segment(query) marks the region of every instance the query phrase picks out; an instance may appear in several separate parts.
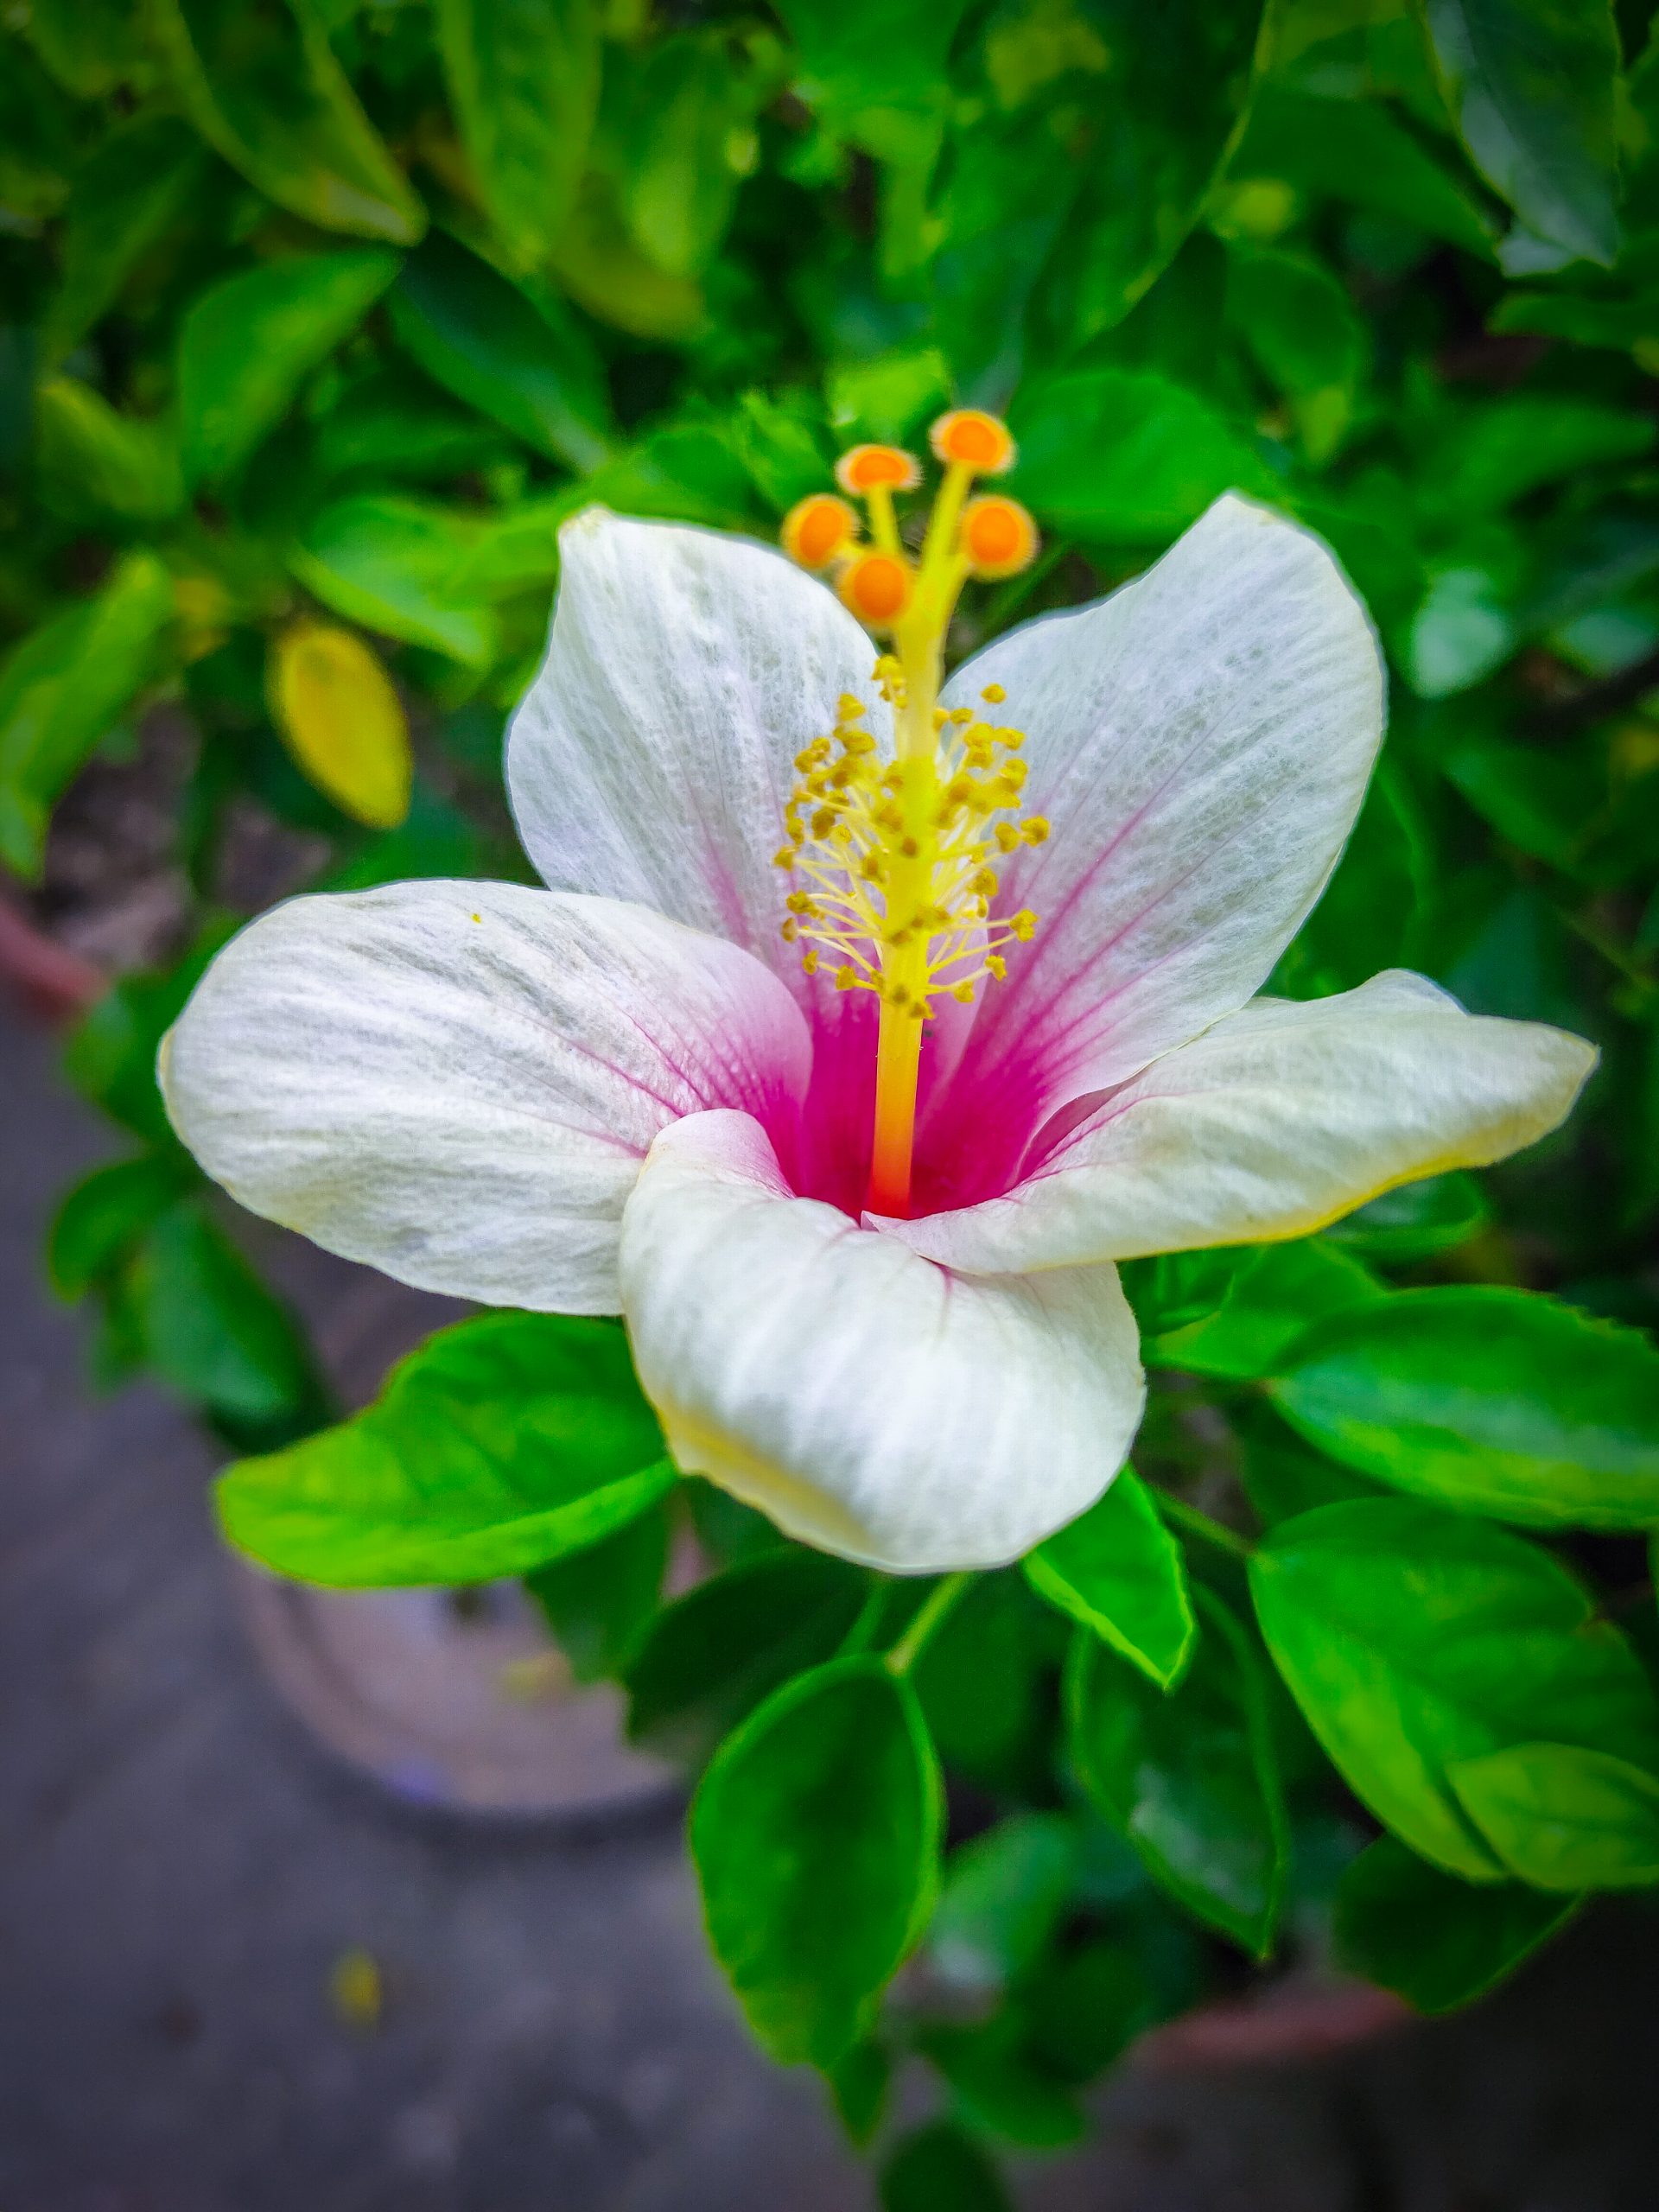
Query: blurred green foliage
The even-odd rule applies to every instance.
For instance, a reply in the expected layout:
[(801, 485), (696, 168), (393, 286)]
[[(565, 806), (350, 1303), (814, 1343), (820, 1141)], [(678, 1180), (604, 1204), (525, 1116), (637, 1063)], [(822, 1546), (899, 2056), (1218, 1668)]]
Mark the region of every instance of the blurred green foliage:
[[(64, 1203), (48, 1256), (57, 1290), (95, 1301), (105, 1379), (149, 1369), (250, 1453), (221, 1491), (226, 1526), (273, 1563), (342, 1580), (523, 1569), (580, 1672), (622, 1678), (637, 1739), (709, 1771), (692, 1828), (715, 1945), (770, 2049), (819, 2063), (849, 2132), (875, 2137), (897, 2061), (924, 2055), (950, 2112), (884, 2152), (882, 2202), (907, 2212), (1006, 2202), (984, 2141), (1055, 2146), (1083, 2128), (1077, 2094), (1137, 2034), (1229, 1975), (1223, 1956), (1323, 1946), (1434, 2012), (1479, 1994), (1570, 1915), (1577, 1891), (1659, 1878), (1659, 1726), (1641, 1533), (1659, 1520), (1659, 52), (1637, 0), (939, 0), (906, 9), (872, 1), (26, 0), (0, 34), (0, 859), (48, 925), (69, 903), (54, 823), (159, 704), (185, 736), (171, 859), (189, 887), (168, 966), (123, 978), (71, 1040), (70, 1072), (130, 1142)], [(1305, 1244), (1140, 1262), (1126, 1272), (1155, 1376), (1139, 1471), (1024, 1566), (957, 1592), (887, 1584), (796, 1548), (696, 1483), (668, 1490), (654, 1426), (602, 1325), (492, 1316), (432, 1340), (370, 1414), (335, 1429), (315, 1361), (161, 1114), (153, 1054), (208, 954), (267, 892), (238, 874), (234, 831), (251, 816), (289, 833), (314, 884), (521, 870), (499, 806), (499, 734), (541, 651), (564, 518), (588, 502), (770, 535), (854, 439), (910, 440), (952, 398), (1007, 410), (1046, 550), (1025, 576), (969, 593), (952, 649), (1130, 576), (1229, 486), (1275, 504), (1327, 537), (1369, 601), (1392, 669), (1391, 740), (1347, 854), (1274, 987), (1313, 996), (1409, 964), (1481, 1011), (1562, 1022), (1599, 1043), (1604, 1064), (1568, 1129), (1502, 1171), (1396, 1191)], [(365, 652), (391, 671), (413, 742), (413, 800), (390, 829), (338, 798), (404, 787), (402, 755), (330, 779), (270, 676), (296, 639), (327, 635), (342, 727)], [(954, 1842), (921, 1971), (879, 2005), (933, 1897), (941, 1761)], [(671, 1531), (690, 1516), (715, 1574), (664, 1599)]]

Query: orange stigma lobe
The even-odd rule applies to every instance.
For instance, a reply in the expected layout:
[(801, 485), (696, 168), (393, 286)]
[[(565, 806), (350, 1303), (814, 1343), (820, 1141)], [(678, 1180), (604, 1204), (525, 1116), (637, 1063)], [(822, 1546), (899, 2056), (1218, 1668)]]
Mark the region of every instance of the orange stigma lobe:
[(917, 459), (899, 448), (878, 444), (861, 444), (842, 455), (836, 466), (836, 478), (842, 490), (855, 496), (875, 491), (903, 491), (915, 488), (920, 483), (921, 473)]
[(868, 626), (877, 629), (889, 629), (905, 614), (912, 595), (912, 576), (907, 564), (900, 558), (878, 550), (860, 554), (843, 567), (837, 581), (842, 602)]
[(796, 504), (784, 521), (781, 533), (784, 548), (792, 559), (810, 570), (823, 570), (855, 543), (858, 534), (858, 517), (848, 502), (828, 493), (810, 494)]
[(963, 510), (961, 529), (961, 548), (971, 574), (981, 580), (992, 580), (1013, 575), (1027, 567), (1035, 556), (1039, 541), (1035, 524), (1027, 512), (1014, 500), (1001, 495), (988, 495), (970, 500)]
[(934, 423), (930, 434), (933, 451), (943, 463), (960, 465), (977, 474), (1001, 474), (1013, 464), (1016, 448), (1007, 429), (999, 419), (980, 410), (963, 409), (947, 413)]

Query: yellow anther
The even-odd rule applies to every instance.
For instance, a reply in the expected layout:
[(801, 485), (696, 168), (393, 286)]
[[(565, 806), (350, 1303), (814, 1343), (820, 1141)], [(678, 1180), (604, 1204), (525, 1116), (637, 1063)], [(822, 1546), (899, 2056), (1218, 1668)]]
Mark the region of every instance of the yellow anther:
[(1046, 817), (1033, 816), (1026, 818), (1021, 826), (1025, 841), (1029, 846), (1035, 847), (1046, 842), (1050, 834), (1050, 825)]
[(996, 705), (1003, 702), (1007, 696), (1006, 690), (999, 683), (994, 683), (982, 689), (980, 696), (982, 701), (988, 704)]
[(975, 717), (973, 709), (961, 706), (950, 711), (949, 719), (955, 725), (968, 725), (974, 722)]
[(970, 982), (965, 982), (956, 987), (951, 995), (955, 1000), (963, 1004), (972, 1004), (975, 996), (974, 985)]
[(843, 603), (868, 626), (880, 629), (890, 628), (903, 617), (912, 598), (912, 579), (907, 563), (899, 557), (878, 550), (855, 556), (842, 570), (836, 586)]
[(837, 701), (837, 720), (843, 723), (857, 721), (866, 715), (866, 703), (850, 693), (843, 692)]
[(858, 516), (848, 502), (827, 493), (811, 494), (795, 504), (783, 523), (781, 537), (785, 550), (801, 565), (814, 571), (823, 570), (855, 542), (859, 529)]
[(819, 965), (818, 956), (815, 950), (809, 948), (802, 957), (801, 964), (802, 972), (810, 976), (816, 973)]
[(841, 964), (836, 971), (835, 986), (838, 991), (846, 991), (854, 988), (858, 981), (857, 973), (850, 963)]
[(1030, 909), (1022, 909), (1010, 918), (1009, 926), (1015, 938), (1020, 942), (1029, 942), (1034, 935), (1038, 924), (1038, 916)]
[(931, 428), (930, 439), (934, 452), (941, 462), (965, 467), (978, 474), (1001, 474), (1014, 463), (1016, 449), (1007, 427), (1000, 419), (979, 410), (956, 410), (938, 418)]
[(860, 444), (842, 455), (836, 464), (835, 477), (843, 491), (858, 497), (876, 491), (899, 492), (915, 488), (921, 480), (920, 467), (915, 457), (898, 447), (877, 444)]
[(975, 577), (987, 581), (1007, 577), (1025, 569), (1034, 557), (1039, 543), (1035, 525), (1029, 513), (1015, 501), (1001, 495), (991, 495), (969, 500), (963, 513), (960, 532), (961, 551)]
[(798, 855), (796, 848), (791, 845), (786, 845), (779, 849), (773, 856), (773, 865), (780, 869), (790, 870), (794, 868)]

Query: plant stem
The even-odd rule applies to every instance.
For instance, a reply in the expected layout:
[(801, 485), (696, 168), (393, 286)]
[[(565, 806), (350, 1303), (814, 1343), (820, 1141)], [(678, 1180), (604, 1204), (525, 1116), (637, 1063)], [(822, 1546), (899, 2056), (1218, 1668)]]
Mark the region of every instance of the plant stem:
[(1241, 1560), (1248, 1560), (1256, 1548), (1250, 1540), (1181, 1498), (1154, 1487), (1153, 1492), (1159, 1510), (1168, 1522)]
[(960, 1572), (945, 1576), (926, 1599), (899, 1639), (887, 1656), (887, 1667), (896, 1675), (906, 1675), (942, 1623), (974, 1580), (970, 1573)]
[(886, 1605), (887, 1592), (885, 1582), (873, 1574), (863, 1605), (844, 1637), (837, 1656), (843, 1657), (862, 1653), (871, 1644)]

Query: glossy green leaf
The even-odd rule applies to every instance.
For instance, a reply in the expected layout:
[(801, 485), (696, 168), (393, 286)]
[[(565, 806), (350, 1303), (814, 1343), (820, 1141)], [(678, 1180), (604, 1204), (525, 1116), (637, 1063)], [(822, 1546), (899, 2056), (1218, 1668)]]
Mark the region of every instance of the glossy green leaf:
[(142, 12), (122, 0), (30, 0), (27, 20), (30, 41), (58, 82), (83, 99), (96, 99), (144, 73), (145, 57)]
[(99, 592), (69, 607), (22, 640), (0, 667), (0, 860), (19, 874), (33, 876), (39, 868), (49, 810), (108, 730), (159, 669), (165, 636), (175, 613), (172, 582), (158, 559), (145, 550), (124, 556)]
[(175, 117), (142, 116), (105, 139), (75, 175), (62, 222), (60, 283), (45, 311), (41, 344), (48, 359), (55, 363), (113, 306), (136, 266), (164, 238), (200, 193), (212, 159), (194, 133)]
[(1384, 1192), (1324, 1232), (1326, 1241), (1369, 1261), (1396, 1264), (1433, 1257), (1463, 1244), (1489, 1224), (1492, 1209), (1480, 1182), (1470, 1174), (1455, 1171)]
[(1376, 1304), (1388, 1294), (1362, 1263), (1319, 1237), (1263, 1247), (1238, 1257), (1223, 1298), (1204, 1318), (1152, 1338), (1143, 1352), (1149, 1363), (1230, 1379), (1253, 1379), (1271, 1374), (1282, 1365), (1293, 1345), (1319, 1322), (1332, 1315)]
[(55, 507), (75, 516), (91, 512), (132, 522), (161, 521), (175, 513), (185, 499), (176, 441), (167, 423), (118, 414), (94, 388), (75, 378), (60, 375), (46, 379), (36, 392), (36, 457), (47, 497)]
[(79, 1299), (129, 1257), (153, 1224), (177, 1198), (193, 1179), (188, 1166), (169, 1154), (145, 1154), (96, 1168), (66, 1193), (54, 1217), (47, 1245), (47, 1268), (54, 1292), (67, 1301)]
[(1228, 312), (1266, 378), (1291, 404), (1309, 459), (1317, 465), (1328, 461), (1340, 443), (1352, 414), (1356, 389), (1366, 362), (1365, 328), (1345, 288), (1317, 260), (1310, 255), (1235, 243), (1229, 252)]
[(580, 471), (594, 468), (608, 454), (609, 412), (601, 366), (588, 339), (558, 302), (549, 297), (541, 305), (454, 240), (435, 232), (406, 263), (389, 304), (399, 341), (431, 378), (543, 454)]
[(1099, 134), (1044, 278), (1035, 321), (1061, 356), (1118, 323), (1167, 266), (1198, 218), (1240, 130), (1253, 86), (1252, 62), (1262, 10), (1249, 1), (1220, 9), (1201, 0), (1174, 0), (1176, 3), (1107, 19), (1107, 67), (1096, 96)]
[(1578, 1907), (1576, 1898), (1562, 1903), (1516, 1883), (1472, 1885), (1453, 1878), (1412, 1853), (1392, 1837), (1384, 1836), (1369, 1847), (1344, 1872), (1336, 1894), (1332, 1944), (1338, 1966), (1402, 1997), (1419, 2012), (1437, 2016), (1470, 2004), (1506, 1979), (1564, 1925)]
[(338, 501), (314, 518), (289, 557), (295, 575), (317, 598), (348, 620), (382, 634), (431, 648), (463, 665), (485, 666), (494, 658), (499, 637), (493, 610), (457, 581), (481, 535), (481, 525), (469, 516), (403, 498), (368, 493)]
[(1388, 104), (1324, 97), (1270, 83), (1261, 87), (1227, 174), (1233, 181), (1274, 180), (1309, 198), (1334, 198), (1383, 215), (1484, 258), (1491, 255), (1493, 226), (1477, 199), (1443, 162), (1424, 147)]
[(945, 2078), (956, 2106), (976, 2129), (1025, 2149), (1052, 2152), (1080, 2141), (1086, 2131), (1086, 2120), (1071, 2086), (1052, 2074), (1029, 2050), (1020, 2008), (1010, 2008), (979, 2024), (945, 2024), (924, 2028), (918, 2038), (918, 2047)]
[(1659, 430), (1646, 412), (1589, 400), (1518, 393), (1497, 399), (1475, 413), (1453, 416), (1427, 456), (1421, 498), (1430, 512), (1464, 525), (1471, 516), (1498, 513), (1544, 485), (1573, 478), (1586, 470), (1637, 460), (1651, 452)]
[(855, 2044), (825, 2071), (836, 2115), (853, 2144), (867, 2149), (881, 2126), (889, 2104), (894, 2069), (892, 2056), (884, 2045), (872, 2038)]
[(946, 1864), (942, 1888), (927, 1939), (931, 1962), (941, 1978), (960, 1990), (982, 1993), (1001, 1989), (1032, 1965), (1052, 1935), (1073, 1897), (1079, 1872), (1080, 1845), (1075, 1823), (1064, 1815), (1041, 1812), (1015, 1814), (952, 1852)]
[(1178, 1681), (1192, 1653), (1197, 1630), (1179, 1547), (1166, 1529), (1143, 1483), (1126, 1466), (1095, 1506), (1028, 1554), (1023, 1564), (1027, 1578), (1041, 1596), (1104, 1641), (1166, 1691)]
[(1471, 690), (1505, 663), (1519, 642), (1517, 625), (1499, 583), (1485, 569), (1471, 565), (1445, 568), (1432, 576), (1427, 592), (1412, 622), (1407, 646), (1405, 671), (1412, 690), (1423, 699), (1439, 700)]
[(1195, 1592), (1202, 1634), (1180, 1686), (1166, 1695), (1090, 1636), (1075, 1639), (1067, 1671), (1066, 1696), (1071, 1763), (1090, 1800), (1133, 1846), (1153, 1877), (1188, 1910), (1259, 1958), (1270, 1952), (1278, 1921), (1288, 1850), (1288, 1835), (1262, 1681), (1249, 1638), (1221, 1600), (1201, 1587)]
[(621, 113), (615, 118), (623, 139), (620, 202), (632, 236), (652, 264), (672, 277), (690, 281), (707, 265), (731, 221), (741, 178), (755, 157), (754, 117), (772, 86), (768, 73), (738, 64), (723, 35), (689, 33), (666, 39), (635, 59), (626, 72)]
[(1270, 1527), (1320, 1506), (1380, 1495), (1377, 1484), (1322, 1455), (1313, 1452), (1265, 1406), (1256, 1402), (1236, 1409), (1230, 1415), (1239, 1449), (1238, 1476), (1248, 1498), (1265, 1525)]
[(829, 1661), (850, 1630), (865, 1601), (865, 1579), (849, 1567), (828, 1556), (791, 1547), (744, 1560), (699, 1584), (661, 1611), (627, 1670), (630, 1738), (640, 1746), (696, 1766), (704, 1764), (720, 1743), (754, 1707), (791, 1676)]
[(263, 1283), (246, 1261), (194, 1200), (187, 1198), (156, 1219), (130, 1262), (121, 1287), (124, 1302), (142, 1339), (145, 1358), (163, 1382), (217, 1418), (239, 1441), (252, 1443), (302, 1432), (327, 1416), (327, 1399), (307, 1343), (292, 1313)]
[(1620, 247), (1617, 206), (1617, 93), (1620, 43), (1610, 0), (1423, 0), (1451, 109), (1477, 168), (1532, 231), (1592, 261), (1611, 264)]
[(922, 1935), (934, 1904), (943, 1817), (941, 1777), (912, 1690), (875, 1657), (842, 1659), (797, 1678), (775, 1693), (724, 1743), (703, 1777), (692, 1807), (689, 1833), (710, 1942), (759, 2042), (779, 2062), (831, 2065), (867, 2031), (883, 1989)]
[(620, 1673), (641, 1642), (657, 1612), (671, 1532), (667, 1511), (657, 1507), (640, 1513), (612, 1535), (567, 1558), (555, 1560), (530, 1572), (524, 1581), (578, 1681), (587, 1681)]
[(1471, 1511), (1541, 1528), (1637, 1529), (1659, 1522), (1659, 1353), (1645, 1338), (1536, 1294), (1493, 1287), (1414, 1290), (1339, 1316), (1291, 1348), (1269, 1389), (1283, 1415), (1322, 1451), (1396, 1487)]
[(231, 1541), (280, 1573), (339, 1586), (476, 1582), (518, 1573), (605, 1538), (662, 1497), (675, 1479), (655, 1418), (637, 1387), (622, 1331), (607, 1322), (502, 1313), (444, 1329), (394, 1369), (378, 1400), (356, 1417), (280, 1454), (242, 1461), (220, 1478), (217, 1495), (220, 1522)]
[(1010, 416), (1021, 450), (1012, 486), (1046, 524), (1089, 541), (1161, 541), (1192, 521), (1225, 489), (1266, 493), (1272, 486), (1264, 465), (1235, 429), (1202, 397), (1157, 374), (1111, 368), (1090, 368), (1059, 377), (1020, 393)]
[(279, 207), (321, 226), (407, 245), (420, 236), (425, 219), (420, 202), (366, 117), (331, 49), (314, 0), (153, 0), (151, 18), (187, 114), (210, 144)]
[(1451, 1766), (1541, 1736), (1640, 1759), (1659, 1751), (1659, 1708), (1634, 1654), (1567, 1570), (1533, 1544), (1491, 1526), (1404, 1500), (1382, 1498), (1322, 1507), (1275, 1528), (1251, 1559), (1250, 1579), (1259, 1620), (1271, 1655), (1314, 1732), (1354, 1792), (1419, 1855), (1471, 1882), (1501, 1880), (1505, 1871), (1465, 1814), (1446, 1777)]
[(991, 2160), (969, 2134), (950, 2121), (937, 2120), (908, 2134), (895, 2145), (882, 2168), (879, 2183), (881, 2212), (1014, 2212), (1013, 2202)]
[(1541, 1891), (1574, 1894), (1588, 1889), (1627, 1889), (1659, 1884), (1659, 1773), (1604, 1751), (1556, 1742), (1527, 1742), (1454, 1764), (1448, 1776), (1459, 1802), (1496, 1857), (1514, 1876)]
[(591, 0), (439, 0), (434, 10), (438, 48), (467, 156), (497, 238), (512, 265), (527, 271), (544, 259), (567, 217), (583, 166), (599, 95), (601, 10)]
[(357, 326), (397, 273), (400, 257), (383, 250), (360, 248), (275, 262), (226, 279), (199, 296), (182, 321), (178, 345), (178, 393), (185, 468), (191, 482), (218, 481), (238, 467), (289, 409), (304, 378)]

